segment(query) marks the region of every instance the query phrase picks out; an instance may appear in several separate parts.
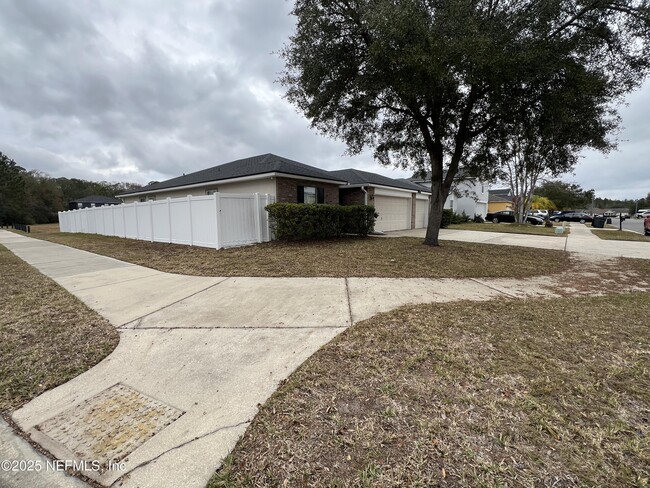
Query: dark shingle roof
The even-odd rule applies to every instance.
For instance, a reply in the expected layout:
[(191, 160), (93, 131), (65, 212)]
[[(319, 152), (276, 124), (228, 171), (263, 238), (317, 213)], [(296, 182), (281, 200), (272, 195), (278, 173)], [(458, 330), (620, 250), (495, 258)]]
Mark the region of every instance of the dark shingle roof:
[(407, 179), (401, 179), (401, 181), (405, 181), (415, 185), (419, 187), (422, 191), (431, 192), (431, 186), (425, 183), (415, 182), (411, 181)]
[(120, 204), (124, 202), (116, 198), (104, 196), (95, 195), (91, 195), (73, 200), (71, 203), (79, 203), (112, 204)]
[(512, 198), (510, 195), (511, 190), (507, 188), (505, 189), (499, 189), (489, 190), (489, 202), (511, 202)]
[(416, 191), (427, 191), (427, 188), (403, 179), (395, 179), (369, 172), (353, 169), (345, 169), (341, 170), (331, 171), (329, 173), (338, 179), (342, 179), (346, 181), (351, 185), (378, 185), (398, 188)]
[(495, 190), (490, 190), (489, 193), (488, 201), (493, 202), (512, 202), (512, 198), (510, 195), (510, 188), (499, 188)]
[(125, 192), (124, 194), (132, 194), (196, 184), (274, 172), (284, 173), (297, 176), (332, 180), (336, 178), (326, 171), (301, 163), (269, 153), (262, 155), (237, 160), (164, 181), (151, 184), (134, 191)]

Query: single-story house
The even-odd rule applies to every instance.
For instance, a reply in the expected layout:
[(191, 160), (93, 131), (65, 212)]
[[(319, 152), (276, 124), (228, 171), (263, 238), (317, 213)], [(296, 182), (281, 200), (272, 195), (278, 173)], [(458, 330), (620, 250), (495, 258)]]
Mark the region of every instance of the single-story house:
[(384, 231), (425, 228), (428, 222), (429, 200), (430, 193), (424, 188), (407, 180), (395, 179), (369, 172), (353, 169), (330, 171), (332, 175), (349, 182), (339, 188), (340, 201), (341, 205), (360, 204), (365, 204), (374, 206), (378, 215), (375, 225), (375, 231)]
[(489, 190), (489, 196), (488, 211), (491, 213), (508, 210), (512, 210), (513, 206), (513, 199), (509, 187), (504, 189), (497, 189)]
[(299, 203), (356, 204), (366, 203), (375, 206), (379, 215), (375, 228), (380, 231), (397, 230), (426, 227), (429, 195), (426, 188), (404, 180), (394, 179), (368, 172), (351, 169), (336, 171), (327, 171), (272, 154), (267, 154), (238, 160), (153, 184), (119, 195), (125, 203), (171, 198), (180, 198), (189, 195), (195, 196), (212, 194), (216, 192), (231, 193), (259, 193), (274, 196), (277, 202)]
[[(488, 211), (488, 200), (489, 196), (488, 191), (488, 183), (473, 177), (465, 176), (461, 170), (458, 176), (458, 180), (452, 189), (444, 206), (445, 209), (451, 209), (454, 213), (459, 214), (464, 213), (472, 219), (476, 214), (485, 217)], [(416, 175), (408, 180), (424, 187), (430, 192), (431, 184), (431, 172), (427, 172), (424, 176)]]
[(122, 200), (116, 198), (97, 195), (86, 196), (88, 197), (79, 198), (69, 202), (68, 206), (69, 210), (74, 210), (83, 208), (98, 207), (109, 205), (118, 205), (123, 203)]

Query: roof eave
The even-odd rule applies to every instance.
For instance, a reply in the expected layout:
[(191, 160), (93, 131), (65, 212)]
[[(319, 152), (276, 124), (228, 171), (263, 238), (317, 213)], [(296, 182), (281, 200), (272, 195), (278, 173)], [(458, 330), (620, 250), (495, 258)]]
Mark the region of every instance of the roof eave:
[(239, 177), (213, 180), (187, 185), (172, 186), (164, 188), (148, 190), (144, 189), (137, 191), (116, 195), (118, 197), (126, 197), (170, 191), (176, 191), (186, 189), (199, 188), (205, 186), (219, 184), (258, 180), (276, 177), (283, 177), (335, 184), (339, 186), (347, 182), (340, 180), (328, 179), (273, 171), (264, 173)]

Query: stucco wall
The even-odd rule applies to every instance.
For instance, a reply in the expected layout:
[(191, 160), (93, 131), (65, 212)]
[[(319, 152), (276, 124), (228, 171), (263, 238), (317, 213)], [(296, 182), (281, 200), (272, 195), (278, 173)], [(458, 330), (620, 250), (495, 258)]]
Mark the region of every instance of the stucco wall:
[(207, 190), (215, 190), (226, 193), (247, 193), (245, 194), (255, 193), (275, 195), (276, 191), (275, 179), (270, 177), (262, 179), (247, 181), (227, 183), (215, 183), (193, 188), (183, 189), (179, 190), (171, 189), (167, 191), (157, 193), (143, 194), (130, 197), (123, 197), (124, 203), (131, 203), (140, 201), (140, 198), (147, 196), (155, 196), (155, 200), (163, 200), (167, 198), (182, 198), (188, 195), (197, 196), (206, 195)]

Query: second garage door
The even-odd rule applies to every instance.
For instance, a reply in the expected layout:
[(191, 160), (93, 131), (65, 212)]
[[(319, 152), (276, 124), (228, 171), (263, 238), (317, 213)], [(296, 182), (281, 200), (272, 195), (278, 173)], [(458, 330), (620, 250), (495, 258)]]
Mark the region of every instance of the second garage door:
[(386, 231), (410, 229), (411, 206), (412, 202), (410, 195), (406, 198), (380, 195), (376, 195), (374, 201), (375, 210), (379, 215), (376, 220), (375, 230), (380, 231)]
[(417, 198), (416, 203), (415, 224), (415, 228), (426, 228), (428, 223), (427, 219), (428, 215), (428, 199), (425, 200)]

